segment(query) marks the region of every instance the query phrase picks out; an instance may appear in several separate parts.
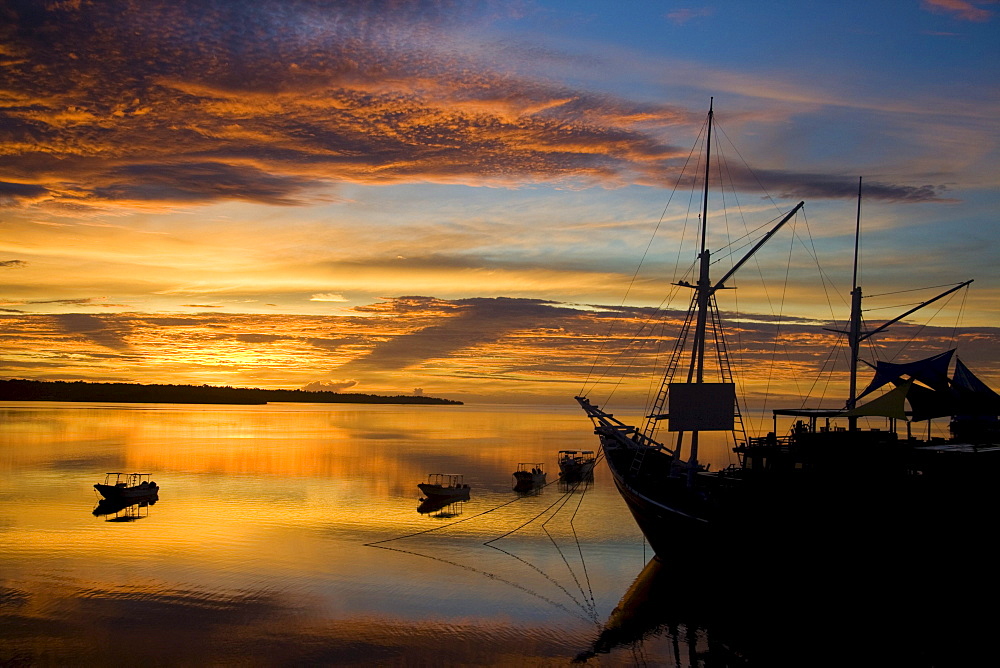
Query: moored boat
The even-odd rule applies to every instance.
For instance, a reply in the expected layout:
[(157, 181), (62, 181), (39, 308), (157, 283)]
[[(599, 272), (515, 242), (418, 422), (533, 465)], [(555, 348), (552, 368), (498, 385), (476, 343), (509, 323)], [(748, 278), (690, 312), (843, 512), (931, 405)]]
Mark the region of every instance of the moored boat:
[(544, 463), (519, 463), (516, 471), (512, 474), (515, 482), (514, 489), (530, 489), (544, 485), (546, 481), (546, 474), (543, 469)]
[(596, 463), (596, 453), (592, 450), (562, 450), (558, 452), (558, 464), (560, 471), (560, 478), (564, 480), (582, 480), (585, 478), (592, 477), (594, 468)]
[(135, 499), (154, 496), (158, 493), (159, 489), (158, 485), (149, 479), (151, 474), (139, 473), (108, 472), (105, 477), (104, 483), (98, 483), (93, 486), (101, 495), (110, 500), (127, 499)]
[(418, 483), (418, 488), (428, 497), (452, 497), (457, 498), (464, 497), (468, 497), (470, 493), (470, 489), (469, 485), (464, 483), (464, 478), (462, 474), (453, 474), (436, 473), (428, 475), (427, 483)]

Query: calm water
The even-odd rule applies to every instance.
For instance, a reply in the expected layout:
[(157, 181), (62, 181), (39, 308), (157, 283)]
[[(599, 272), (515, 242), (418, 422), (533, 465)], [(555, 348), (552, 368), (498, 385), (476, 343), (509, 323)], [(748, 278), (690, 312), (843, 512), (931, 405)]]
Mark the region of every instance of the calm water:
[[(825, 657), (866, 656), (870, 646), (888, 643), (894, 655), (923, 656), (920, 651), (892, 645), (915, 642), (892, 622), (904, 600), (888, 590), (834, 597), (839, 607), (831, 613), (831, 587), (818, 586), (843, 565), (824, 562), (823, 555), (788, 555), (789, 561), (814, 563), (824, 574), (811, 581), (802, 569), (782, 592), (811, 592), (790, 600), (806, 614), (822, 613), (806, 634), (757, 625), (752, 639), (717, 614), (722, 609), (752, 620), (774, 613), (766, 602), (739, 595), (754, 575), (739, 571), (739, 553), (692, 578), (676, 563), (644, 568), (651, 557), (602, 464), (592, 483), (571, 490), (552, 483), (535, 495), (521, 496), (511, 490), (511, 473), (519, 462), (544, 462), (553, 482), (557, 450), (595, 447), (592, 430), (579, 409), (567, 407), (409, 407), (279, 404), (258, 407), (25, 403), (0, 403), (0, 662), (12, 665), (415, 665), (568, 665), (575, 659), (593, 665), (761, 665), (740, 643), (785, 651), (801, 665), (822, 665)], [(97, 517), (94, 486), (106, 471), (149, 472), (162, 489), (155, 504)], [(418, 483), (434, 472), (462, 473), (473, 489), (469, 500), (432, 513), (418, 514)], [(887, 623), (866, 624), (872, 604), (884, 613)], [(906, 620), (919, 635), (941, 629)], [(699, 588), (709, 581), (718, 584), (707, 597)]]

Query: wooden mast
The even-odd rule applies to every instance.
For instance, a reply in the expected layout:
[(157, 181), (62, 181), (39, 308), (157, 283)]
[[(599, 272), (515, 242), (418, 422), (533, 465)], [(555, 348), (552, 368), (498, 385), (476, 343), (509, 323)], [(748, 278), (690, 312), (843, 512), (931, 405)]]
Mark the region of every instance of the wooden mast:
[[(846, 410), (851, 411), (857, 407), (857, 366), (860, 359), (860, 347), (861, 343), (911, 314), (972, 283), (973, 279), (965, 281), (910, 309), (898, 316), (869, 331), (863, 331), (861, 319), (862, 307), (862, 290), (858, 282), (860, 258), (860, 240), (862, 189), (862, 177), (859, 177), (855, 246), (851, 300), (851, 313), (847, 331), (827, 328), (827, 331), (833, 331), (847, 336), (850, 350), (849, 395), (846, 404)], [(854, 415), (848, 415), (848, 431), (858, 431), (858, 417)]]
[[(707, 219), (710, 181), (711, 151), (711, 144), (714, 114), (714, 97), (711, 97), (708, 116), (705, 175), (702, 208), (699, 278), (697, 284), (697, 317), (691, 363), (688, 376), (688, 382), (702, 383), (704, 378), (704, 362), (706, 325), (712, 290), (710, 275), (710, 253), (707, 248)], [(691, 433), (691, 450), (688, 460), (688, 479), (692, 482), (697, 465), (699, 442), (699, 432), (696, 430)]]
[[(704, 384), (704, 378), (707, 324), (709, 313), (713, 306), (713, 296), (718, 290), (723, 289), (726, 281), (731, 277), (786, 223), (793, 217), (805, 203), (801, 201), (787, 214), (714, 285), (710, 276), (711, 255), (707, 242), (707, 220), (710, 183), (711, 142), (714, 119), (714, 97), (709, 109), (706, 145), (706, 161), (701, 220), (701, 238), (699, 260), (699, 278), (695, 286), (682, 282), (677, 284), (694, 289), (695, 328), (687, 379), (687, 384)], [(687, 476), (689, 485), (693, 484), (698, 465), (699, 429), (694, 427), (689, 429), (691, 436), (691, 451), (687, 459)], [(678, 431), (674, 455), (680, 462), (685, 431)], [(659, 415), (652, 415), (652, 419), (659, 419)], [(730, 407), (735, 411), (735, 405)]]
[[(850, 351), (849, 396), (846, 409), (851, 410), (856, 407), (857, 385), (857, 368), (861, 338), (861, 313), (862, 291), (858, 283), (860, 235), (862, 191), (862, 177), (859, 177), (856, 223), (856, 231), (851, 299), (851, 309), (848, 338)], [(857, 416), (850, 416), (848, 420), (850, 431), (856, 431), (858, 422)]]

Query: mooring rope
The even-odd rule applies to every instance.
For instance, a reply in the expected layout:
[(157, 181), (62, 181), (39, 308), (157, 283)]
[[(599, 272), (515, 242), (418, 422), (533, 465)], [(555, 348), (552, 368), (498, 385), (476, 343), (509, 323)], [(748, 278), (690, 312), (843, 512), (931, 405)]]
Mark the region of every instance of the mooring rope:
[(468, 571), (483, 575), (490, 579), (506, 584), (543, 601), (576, 617), (588, 622), (595, 621), (589, 617), (584, 617), (562, 604), (522, 585), (491, 572), (475, 568), (471, 566), (439, 557), (409, 550), (371, 543), (365, 545), (382, 549), (426, 558), (443, 563), (461, 568)]
[[(529, 588), (491, 572), (437, 556), (386, 545), (386, 543), (422, 535), (457, 525), (462, 522), (478, 518), (524, 499), (529, 495), (519, 496), (471, 516), (427, 529), (364, 544), (366, 546), (423, 557), (483, 575), (488, 578), (511, 586), (587, 622), (599, 624), (595, 602), (581, 547), (573, 522), (582, 504), (583, 493), (571, 517), (570, 523), (584, 569), (585, 579), (590, 595), (588, 596), (563, 552), (544, 525), (553, 518), (565, 507), (570, 498), (585, 481), (581, 480), (575, 482), (552, 503), (529, 520), (510, 531), (482, 543), (483, 545), (514, 558), (537, 572), (564, 593), (585, 616), (552, 599)], [(550, 511), (558, 505), (554, 513), (540, 525), (542, 529), (556, 548), (581, 594), (583, 602), (558, 581), (535, 565), (519, 556), (492, 544), (519, 531)], [(538, 488), (539, 491), (561, 480), (554, 480)], [(603, 457), (602, 452), (595, 459), (595, 467)], [(584, 494), (590, 486), (585, 484)]]

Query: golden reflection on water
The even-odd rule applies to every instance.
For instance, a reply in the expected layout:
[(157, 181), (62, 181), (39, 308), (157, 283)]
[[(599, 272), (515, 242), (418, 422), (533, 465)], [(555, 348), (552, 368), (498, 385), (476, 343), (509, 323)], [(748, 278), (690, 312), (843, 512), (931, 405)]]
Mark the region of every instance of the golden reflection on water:
[[(275, 642), (276, 629), (315, 639), (325, 656), (392, 657), (418, 647), (435, 648), (430, 638), (454, 636), (457, 654), (474, 663), (503, 662), (496, 642), (517, 637), (525, 645), (512, 653), (573, 657), (648, 557), (639, 534), (602, 468), (586, 492), (566, 495), (555, 482), (536, 495), (520, 498), (513, 492), (511, 474), (519, 461), (547, 462), (550, 482), (557, 480), (556, 451), (596, 447), (590, 424), (577, 408), (304, 405), (218, 406), (68, 404), (12, 402), (0, 405), (0, 636), (17, 635), (3, 659), (57, 663), (79, 651), (90, 662), (115, 656), (99, 640), (116, 629), (133, 629), (137, 613), (146, 625), (126, 636), (140, 645), (172, 652), (170, 662), (203, 662), (210, 644)], [(93, 487), (107, 471), (146, 472), (161, 486), (158, 500), (126, 523), (93, 514), (98, 498)], [(417, 513), (420, 493), (415, 485), (434, 472), (461, 472), (472, 489), (470, 498), (445, 517)], [(186, 648), (173, 647), (164, 638), (178, 633), (192, 639)], [(178, 630), (185, 618), (203, 619), (203, 629)]]

